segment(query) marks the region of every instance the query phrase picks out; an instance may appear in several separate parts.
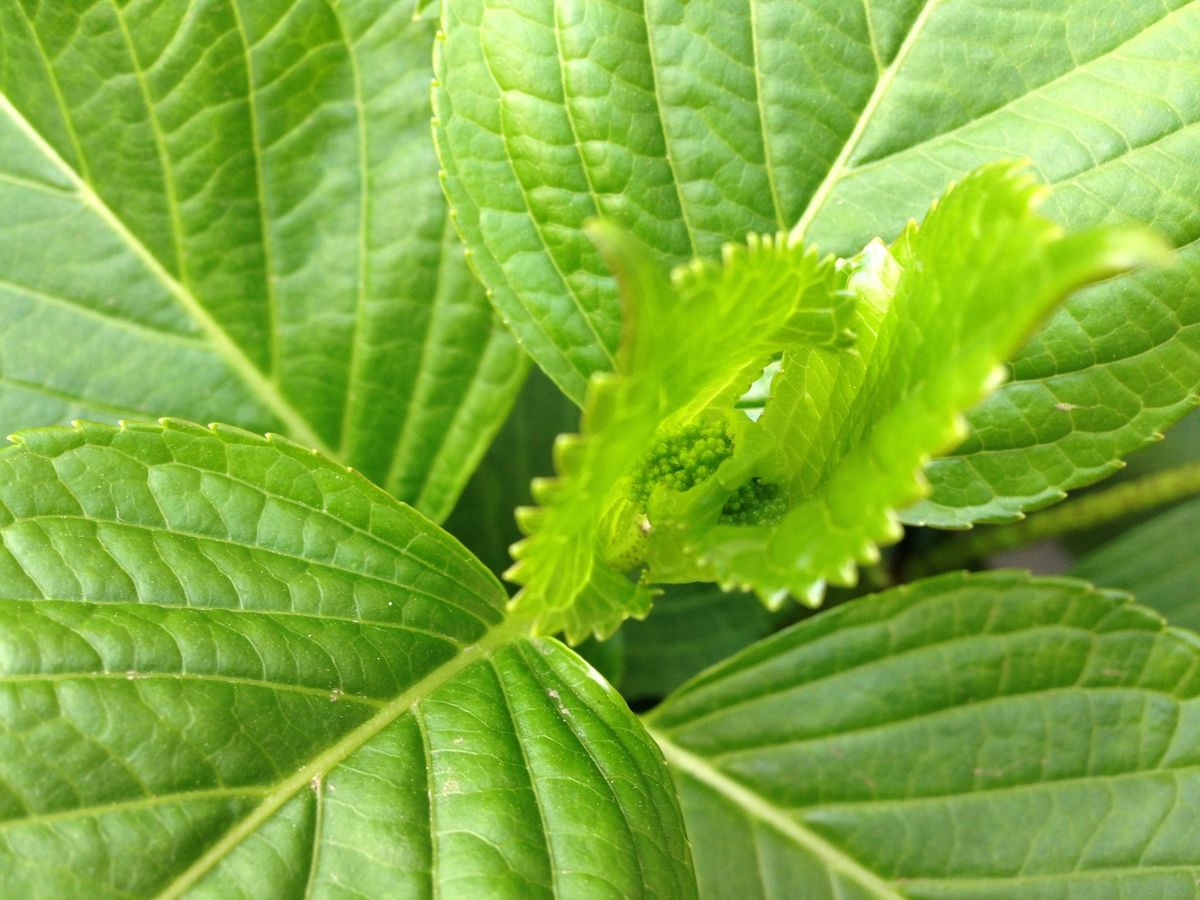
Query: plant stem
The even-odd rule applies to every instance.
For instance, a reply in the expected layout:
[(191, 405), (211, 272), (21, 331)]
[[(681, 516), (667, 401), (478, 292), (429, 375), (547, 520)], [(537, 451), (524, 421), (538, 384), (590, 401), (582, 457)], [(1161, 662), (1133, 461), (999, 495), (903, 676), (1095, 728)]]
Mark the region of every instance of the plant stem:
[(908, 575), (915, 578), (966, 567), (993, 554), (1026, 546), (1039, 541), (1089, 529), (1166, 503), (1200, 493), (1200, 462), (1194, 462), (1128, 482), (1063, 504), (1049, 511), (1037, 513), (1018, 523), (1005, 526), (979, 526), (963, 538), (953, 539), (913, 562)]

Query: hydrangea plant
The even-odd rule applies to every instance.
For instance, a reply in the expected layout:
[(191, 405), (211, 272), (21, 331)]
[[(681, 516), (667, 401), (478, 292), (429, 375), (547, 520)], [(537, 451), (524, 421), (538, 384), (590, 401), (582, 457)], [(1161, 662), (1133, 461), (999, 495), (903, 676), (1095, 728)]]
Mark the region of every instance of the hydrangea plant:
[[(1173, 460), (1040, 512), (1111, 474), (1196, 406), (1200, 395), (1200, 3), (1000, 0), (441, 0), (0, 0), (0, 423), (12, 436), (0, 455), (0, 884), (10, 897), (1195, 897), (1200, 879), (1200, 653), (1195, 502), (1151, 518), (1146, 510), (1200, 491), (1199, 444), (1183, 424)], [(1050, 537), (1079, 558), (1065, 575), (990, 568), (996, 552)]]

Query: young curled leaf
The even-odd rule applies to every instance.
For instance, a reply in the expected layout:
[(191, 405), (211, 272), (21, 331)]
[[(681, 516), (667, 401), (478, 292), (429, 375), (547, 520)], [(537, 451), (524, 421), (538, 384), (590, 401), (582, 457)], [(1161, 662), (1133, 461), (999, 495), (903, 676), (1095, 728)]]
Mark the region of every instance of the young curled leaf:
[(749, 427), (744, 446), (755, 450), (738, 474), (777, 484), (789, 498), (789, 510), (773, 522), (734, 525), (691, 504), (671, 511), (673, 520), (652, 533), (649, 576), (655, 580), (716, 580), (725, 587), (752, 589), (775, 606), (790, 594), (817, 606), (827, 583), (850, 586), (857, 581), (857, 564), (877, 561), (879, 546), (897, 541), (903, 532), (897, 513), (928, 493), (922, 470), (931, 458), (951, 450), (966, 435), (962, 414), (1003, 382), (1003, 364), (1067, 293), (1145, 262), (1161, 261), (1168, 252), (1158, 238), (1140, 228), (1104, 228), (1070, 235), (1035, 211), (1046, 192), (1020, 164), (1004, 163), (982, 168), (949, 190), (918, 227), (913, 222), (889, 248), (875, 242), (851, 263), (850, 285), (859, 292), (855, 354), (835, 353), (817, 346), (801, 346), (785, 354), (762, 418)]
[(650, 592), (618, 573), (636, 568), (644, 560), (648, 533), (647, 507), (672, 486), (689, 490), (712, 478), (748, 420), (732, 407), (776, 353), (803, 345), (823, 345), (832, 351), (852, 343), (853, 296), (834, 260), (786, 242), (785, 236), (753, 236), (743, 245), (726, 247), (721, 262), (696, 262), (676, 270), (668, 280), (639, 241), (607, 222), (593, 223), (589, 231), (619, 279), (624, 305), (624, 332), (617, 358), (618, 372), (594, 375), (590, 382), (580, 435), (561, 438), (554, 453), (558, 479), (535, 485), (538, 513), (522, 512), (518, 519), (528, 537), (513, 548), (516, 563), (507, 576), (523, 586), (513, 604), (535, 616), (542, 631), (566, 629), (569, 640), (578, 641), (590, 631), (606, 636), (628, 616), (648, 612)]
[[(567, 629), (569, 639), (611, 632), (624, 616), (648, 611), (648, 583), (707, 581), (754, 591), (773, 606), (790, 594), (816, 606), (827, 584), (854, 584), (858, 565), (878, 559), (878, 549), (903, 534), (897, 513), (926, 494), (922, 467), (963, 439), (962, 414), (1003, 381), (1003, 363), (1064, 296), (1084, 285), (1167, 255), (1159, 239), (1139, 228), (1103, 228), (1070, 236), (1035, 210), (1045, 192), (1019, 163), (987, 165), (950, 189), (920, 225), (911, 224), (890, 247), (875, 241), (853, 259), (836, 262), (776, 237), (726, 248), (722, 264), (696, 262), (664, 277), (635, 239), (604, 223), (593, 227), (592, 235), (616, 274), (626, 309), (617, 373), (592, 377), (581, 434), (561, 440), (557, 455), (558, 479), (538, 486), (539, 511), (520, 516), (528, 538), (516, 545), (509, 577), (524, 586), (515, 601), (549, 630)], [(763, 415), (754, 422), (735, 404), (774, 357), (780, 362)], [(641, 585), (617, 573), (639, 571)]]

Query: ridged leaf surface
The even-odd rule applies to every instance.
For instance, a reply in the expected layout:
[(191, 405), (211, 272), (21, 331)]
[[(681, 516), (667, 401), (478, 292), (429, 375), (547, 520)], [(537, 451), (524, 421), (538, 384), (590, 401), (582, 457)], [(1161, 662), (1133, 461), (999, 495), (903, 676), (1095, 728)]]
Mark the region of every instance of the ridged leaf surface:
[(305, 445), (325, 449), (436, 518), (443, 518), (500, 421), (525, 372), (519, 350), (497, 323), (462, 258), (436, 180), (427, 97), (433, 24), (412, 21), (412, 3), (377, 0), (201, 0), (191, 3), (0, 0), (0, 432), (73, 419), (146, 419), (168, 414), (285, 433)]
[(485, 284), (533, 358), (580, 403), (589, 374), (611, 368), (619, 334), (617, 292), (580, 226), (597, 213), (620, 221), (672, 265), (753, 233), (786, 230), (825, 252), (852, 255), (876, 235), (889, 241), (954, 179), (999, 158), (1028, 157), (1042, 180), (1054, 186), (1050, 215), (1071, 228), (1136, 219), (1163, 230), (1181, 251), (1177, 268), (1118, 279), (1077, 297), (1012, 364), (1012, 382), (970, 415), (970, 433), (956, 454), (931, 465), (932, 497), (905, 515), (908, 521), (948, 526), (1009, 519), (1112, 472), (1117, 461), (1195, 405), (1200, 386), (1200, 170), (1193, 164), (1200, 144), (1200, 4), (1193, 0), (1041, 2), (1034, 0), (664, 0), (564, 3), (547, 0), (450, 0), (444, 7), (435, 108), (448, 193)]
[(702, 897), (923, 898), (1193, 897), (1200, 874), (1195, 815), (1200, 797), (1200, 639), (1169, 628), (1153, 612), (1079, 582), (1000, 572), (977, 576), (951, 575), (857, 601), (814, 617), (753, 647), (682, 687), (647, 719), (675, 774), (695, 855)]
[(98, 425), (24, 432), (0, 457), (0, 882), (11, 897), (460, 896), (689, 897), (694, 891), (678, 807), (658, 752), (614, 691), (567, 649), (504, 618), (506, 596), (497, 581), (452, 538), (354, 473), (288, 441), (170, 422), (119, 429)]

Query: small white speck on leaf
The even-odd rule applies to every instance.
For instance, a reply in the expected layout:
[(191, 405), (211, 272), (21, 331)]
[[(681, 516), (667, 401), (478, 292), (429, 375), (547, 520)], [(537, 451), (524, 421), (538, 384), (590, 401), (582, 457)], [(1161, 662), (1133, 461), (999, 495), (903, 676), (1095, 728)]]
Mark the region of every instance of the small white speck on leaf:
[(1008, 773), (1011, 767), (992, 769), (977, 767), (973, 769), (973, 773), (976, 778), (987, 779), (997, 779), (1005, 777)]
[(554, 700), (556, 706), (560, 714), (565, 717), (570, 717), (572, 714), (562, 701), (559, 692), (554, 689), (550, 689), (546, 692), (550, 698)]
[(1063, 412), (1068, 412), (1079, 408), (1076, 404), (1065, 402), (1058, 402), (1054, 404), (1056, 409)]
[(334, 687), (330, 692), (329, 698), (330, 702), (337, 702), (342, 696), (344, 692), (341, 688)]
[(455, 779), (448, 779), (442, 784), (441, 791), (442, 796), (448, 796), (462, 793), (460, 783)]
[(319, 794), (321, 789), (321, 775), (318, 774), (313, 776), (310, 782), (310, 789), (315, 793)]

